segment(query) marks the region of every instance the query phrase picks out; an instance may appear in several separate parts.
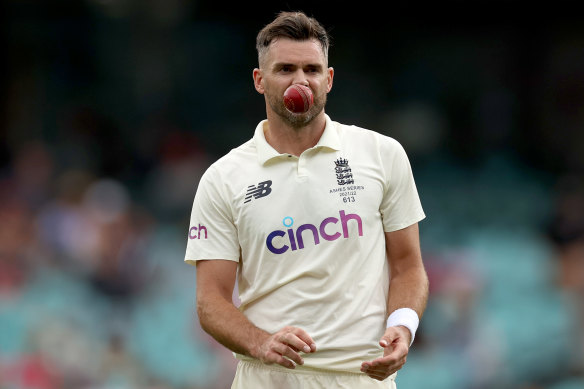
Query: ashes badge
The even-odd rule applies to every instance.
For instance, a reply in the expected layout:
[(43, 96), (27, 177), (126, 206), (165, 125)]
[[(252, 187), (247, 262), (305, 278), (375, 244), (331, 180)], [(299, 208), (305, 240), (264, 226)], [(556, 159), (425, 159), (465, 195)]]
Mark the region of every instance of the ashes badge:
[(357, 198), (357, 194), (359, 190), (363, 190), (364, 186), (355, 185), (355, 182), (352, 170), (347, 159), (341, 157), (334, 161), (335, 166), (334, 168), (334, 172), (336, 176), (337, 187), (330, 189), (330, 194), (338, 194), (340, 199), (345, 203), (349, 203), (356, 202)]

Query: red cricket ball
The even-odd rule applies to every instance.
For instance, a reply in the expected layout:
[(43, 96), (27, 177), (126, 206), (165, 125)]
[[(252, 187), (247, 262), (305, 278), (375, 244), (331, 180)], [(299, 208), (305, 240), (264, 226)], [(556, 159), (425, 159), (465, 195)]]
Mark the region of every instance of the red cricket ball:
[(314, 101), (314, 97), (310, 88), (304, 85), (294, 84), (287, 88), (283, 95), (284, 100), (284, 104), (288, 110), (294, 113), (302, 113), (307, 112), (312, 105)]

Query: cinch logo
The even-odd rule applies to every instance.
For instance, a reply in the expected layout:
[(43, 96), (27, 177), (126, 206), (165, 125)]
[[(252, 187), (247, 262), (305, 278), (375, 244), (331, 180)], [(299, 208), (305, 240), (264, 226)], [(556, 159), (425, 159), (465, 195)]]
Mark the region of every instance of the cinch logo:
[(189, 229), (189, 239), (202, 239), (201, 232), (204, 231), (204, 239), (207, 239), (207, 231), (206, 227), (199, 224), (198, 227), (194, 227), (194, 226)]
[(252, 185), (248, 186), (244, 203), (250, 202), (253, 196), (256, 199), (266, 196), (270, 194), (272, 190), (271, 188), (272, 182), (271, 180), (261, 182), (256, 185), (258, 186)]
[[(352, 220), (357, 223), (359, 236), (363, 236), (362, 220), (358, 214), (345, 214), (344, 210), (339, 211), (340, 218), (328, 217), (323, 220), (318, 227), (311, 224), (304, 224), (298, 227), (295, 232), (292, 228), (294, 221), (290, 216), (283, 219), (283, 226), (288, 227), (287, 231), (277, 230), (273, 231), (267, 236), (266, 243), (267, 248), (274, 254), (282, 254), (290, 249), (293, 251), (304, 248), (303, 232), (310, 231), (315, 245), (319, 245), (321, 237), (328, 241), (333, 241), (343, 236), (345, 239), (349, 237), (348, 222)], [(342, 234), (338, 231), (332, 232), (333, 227), (330, 227), (327, 233), (327, 227), (332, 224), (335, 225), (340, 222), (342, 229)]]

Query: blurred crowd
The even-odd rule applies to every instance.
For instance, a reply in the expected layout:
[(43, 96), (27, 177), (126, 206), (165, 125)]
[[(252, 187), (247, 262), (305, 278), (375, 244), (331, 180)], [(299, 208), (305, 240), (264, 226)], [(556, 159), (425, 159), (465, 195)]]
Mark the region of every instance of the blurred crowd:
[[(194, 307), (194, 271), (183, 265), (185, 219), (162, 223), (153, 210), (136, 202), (125, 184), (113, 178), (98, 177), (90, 170), (71, 169), (55, 171), (54, 151), (46, 144), (35, 142), (22, 148), (3, 172), (0, 182), (0, 341), (0, 388), (193, 388), (221, 387), (224, 370), (233, 365), (232, 361), (222, 362), (225, 357), (198, 327)], [(164, 162), (151, 174), (150, 183), (143, 190), (156, 201), (166, 195), (187, 215), (201, 167), (200, 155), (195, 154)], [(185, 170), (190, 182), (186, 195), (182, 189)], [(169, 181), (163, 184), (160, 176)]]
[[(221, 9), (195, 22), (199, 1), (146, 2), (89, 0), (62, 8), (11, 2), (5, 28), (8, 55), (0, 144), (0, 389), (222, 389), (229, 388), (237, 361), (199, 328), (195, 306), (195, 269), (183, 263), (191, 205), (201, 174), (217, 157), (251, 137), (255, 125), (265, 113), (249, 77), (256, 60), (252, 45), (256, 30), (275, 13), (239, 25), (235, 13), (222, 20)], [(540, 46), (513, 43), (542, 37), (534, 30), (493, 30), (489, 38), (466, 25), (458, 26), (476, 34), (466, 40), (443, 30), (434, 35), (409, 21), (386, 27), (408, 32), (409, 42), (392, 38), (386, 44), (392, 60), (379, 61), (374, 39), (360, 41), (340, 25), (331, 33), (338, 40), (330, 54), (339, 66), (327, 112), (336, 120), (382, 131), (403, 143), (410, 156), (427, 219), (420, 224), (423, 255), (431, 285), (430, 301), (405, 367), (398, 375), (398, 388), (467, 389), (574, 389), (584, 387), (584, 148), (581, 84), (584, 79), (583, 33), (561, 35), (558, 31)], [(336, 15), (321, 11), (330, 26)]]
[[(166, 388), (227, 389), (235, 368), (234, 357), (200, 330), (196, 317), (194, 269), (182, 264), (189, 210), (199, 177), (212, 158), (198, 150), (162, 159), (139, 190), (145, 201), (140, 203), (124, 183), (111, 177), (99, 177), (89, 170), (57, 170), (53, 148), (38, 141), (21, 148), (4, 168), (0, 186), (0, 389), (112, 388)], [(492, 157), (479, 167), (463, 167), (443, 158), (414, 167), (419, 189), (429, 219), (421, 224), (424, 260), (430, 277), (431, 291), (429, 305), (405, 369), (399, 374), (398, 383), (405, 388), (530, 388), (577, 389), (584, 383), (584, 217), (584, 182), (573, 176), (557, 180), (533, 171), (505, 155)], [(184, 214), (177, 218), (170, 209), (161, 210), (160, 203), (170, 202)]]

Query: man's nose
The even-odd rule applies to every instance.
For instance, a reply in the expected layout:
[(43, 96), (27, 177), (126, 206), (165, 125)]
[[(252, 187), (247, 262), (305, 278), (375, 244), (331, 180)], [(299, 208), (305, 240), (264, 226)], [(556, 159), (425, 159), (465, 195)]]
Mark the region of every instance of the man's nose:
[(307, 86), (309, 85), (308, 78), (307, 80), (306, 74), (302, 69), (298, 69), (295, 73), (294, 75), (293, 84), (298, 84), (302, 85)]

